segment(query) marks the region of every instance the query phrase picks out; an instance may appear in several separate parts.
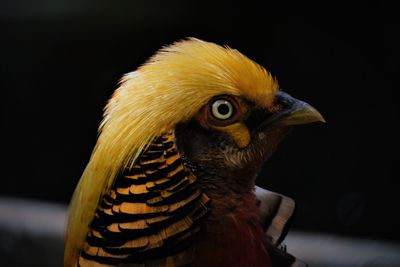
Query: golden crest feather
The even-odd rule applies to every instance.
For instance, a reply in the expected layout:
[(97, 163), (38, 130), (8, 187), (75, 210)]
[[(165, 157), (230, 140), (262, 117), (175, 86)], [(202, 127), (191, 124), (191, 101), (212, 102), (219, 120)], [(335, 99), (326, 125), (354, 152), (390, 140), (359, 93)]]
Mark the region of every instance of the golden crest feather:
[(177, 124), (191, 119), (213, 96), (225, 94), (242, 96), (254, 102), (258, 105), (266, 107), (270, 106), (278, 87), (277, 82), (265, 69), (236, 50), (192, 38), (172, 44), (162, 49), (146, 63), (137, 70), (124, 76), (121, 81), (120, 86), (114, 93), (106, 107), (104, 118), (99, 129), (99, 137), (89, 162), (74, 193), (70, 206), (65, 246), (65, 266), (72, 266), (73, 259), (77, 257), (80, 248), (84, 242), (89, 226), (101, 197), (112, 185), (116, 176), (123, 168), (131, 166), (146, 147), (156, 137), (163, 133), (174, 129)]

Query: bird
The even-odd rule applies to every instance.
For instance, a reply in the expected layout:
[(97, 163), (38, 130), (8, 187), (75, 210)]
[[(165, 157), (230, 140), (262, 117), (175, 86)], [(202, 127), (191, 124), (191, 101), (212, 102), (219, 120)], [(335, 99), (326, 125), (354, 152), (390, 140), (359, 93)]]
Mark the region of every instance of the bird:
[(124, 75), (105, 107), (103, 119), (100, 124), (98, 138), (88, 163), (73, 194), (69, 207), (65, 238), (64, 266), (287, 266), (294, 263), (293, 257), (278, 248), (294, 209), (294, 201), (288, 197), (256, 187), (255, 180), (263, 164), (272, 154), (294, 125), (325, 121), (322, 115), (313, 107), (281, 90), (276, 79), (263, 67), (233, 48), (194, 38), (187, 38), (163, 47), (134, 71)]

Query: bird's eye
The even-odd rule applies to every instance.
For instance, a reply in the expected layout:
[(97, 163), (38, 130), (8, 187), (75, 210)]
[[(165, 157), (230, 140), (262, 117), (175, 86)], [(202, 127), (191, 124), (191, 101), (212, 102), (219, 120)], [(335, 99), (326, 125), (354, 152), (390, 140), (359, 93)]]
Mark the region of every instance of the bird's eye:
[(226, 120), (232, 117), (234, 113), (234, 108), (233, 106), (228, 100), (224, 99), (219, 99), (213, 102), (211, 107), (212, 115), (216, 118), (220, 120)]
[(220, 127), (224, 127), (238, 122), (243, 119), (243, 114), (246, 114), (245, 105), (240, 102), (241, 101), (239, 97), (228, 95), (220, 95), (211, 99), (201, 110), (197, 118), (201, 125), (206, 128)]

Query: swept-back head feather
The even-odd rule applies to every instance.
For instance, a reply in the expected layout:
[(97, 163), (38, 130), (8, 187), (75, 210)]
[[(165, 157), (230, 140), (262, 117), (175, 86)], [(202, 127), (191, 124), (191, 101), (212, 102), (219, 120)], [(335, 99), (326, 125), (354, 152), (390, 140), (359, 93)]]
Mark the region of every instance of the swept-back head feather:
[(131, 166), (150, 142), (156, 137), (163, 133), (174, 129), (176, 124), (193, 118), (200, 109), (204, 105), (214, 96), (224, 94), (242, 96), (254, 102), (260, 106), (267, 107), (271, 105), (275, 94), (278, 89), (278, 84), (265, 69), (236, 50), (196, 39), (191, 38), (163, 48), (145, 64), (135, 71), (126, 75), (122, 78), (120, 86), (115, 92), (106, 107), (104, 118), (99, 129), (99, 137), (89, 162), (76, 189), (71, 203), (67, 228), (65, 262), (70, 266), (70, 261), (83, 243), (88, 230), (88, 225), (93, 217), (100, 197), (112, 186), (115, 178), (122, 168)]

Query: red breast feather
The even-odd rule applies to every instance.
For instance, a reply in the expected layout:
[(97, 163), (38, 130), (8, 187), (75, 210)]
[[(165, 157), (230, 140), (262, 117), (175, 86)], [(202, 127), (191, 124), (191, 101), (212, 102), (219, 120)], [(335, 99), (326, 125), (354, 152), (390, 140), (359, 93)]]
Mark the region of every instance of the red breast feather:
[(200, 233), (195, 253), (195, 261), (194, 266), (205, 266), (214, 267), (219, 266), (256, 267), (261, 266), (266, 267), (271, 266), (271, 262), (267, 252), (265, 235), (260, 222), (259, 216), (259, 212), (256, 207), (255, 203), (255, 199), (253, 195), (248, 195), (241, 206), (231, 213), (223, 216), (218, 216), (219, 209), (214, 210)]

